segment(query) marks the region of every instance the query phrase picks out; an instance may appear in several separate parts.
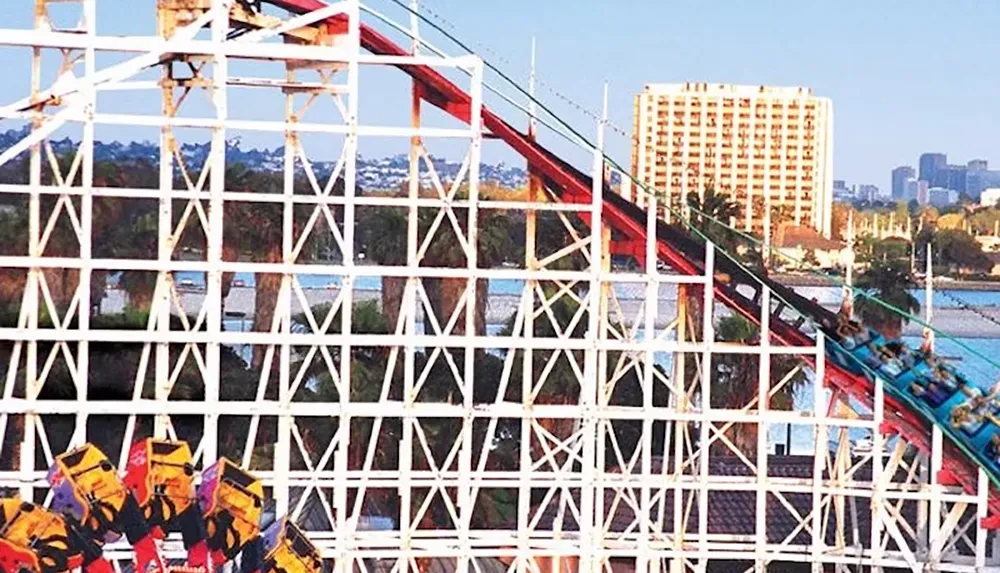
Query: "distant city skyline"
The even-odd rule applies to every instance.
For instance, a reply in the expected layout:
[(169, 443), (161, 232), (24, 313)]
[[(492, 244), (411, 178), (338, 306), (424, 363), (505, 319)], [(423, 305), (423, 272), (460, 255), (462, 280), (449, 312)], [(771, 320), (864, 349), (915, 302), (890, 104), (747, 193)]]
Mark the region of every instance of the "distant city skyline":
[[(995, 136), (1000, 127), (997, 98), (1000, 80), (984, 70), (984, 63), (1000, 57), (1000, 42), (991, 25), (1000, 20), (1000, 2), (961, 6), (923, 0), (872, 4), (858, 0), (846, 0), (833, 9), (827, 4), (777, 0), (766, 6), (724, 0), (710, 5), (637, 1), (625, 5), (584, 0), (576, 3), (512, 0), (502, 3), (477, 3), (473, 9), (460, 0), (422, 0), (422, 4), (446, 18), (461, 39), (526, 87), (532, 35), (537, 37), (539, 78), (590, 110), (600, 110), (602, 82), (610, 81), (610, 112), (614, 123), (629, 132), (632, 98), (646, 83), (691, 82), (810, 86), (816, 95), (831, 98), (837, 112), (834, 130), (834, 177), (891, 189), (890, 173), (895, 166), (913, 164), (923, 151), (946, 150), (949, 156), (986, 159), (999, 166)], [(408, 122), (408, 93), (401, 73), (395, 70), (363, 78), (362, 87), (381, 96), (362, 100), (361, 115), (385, 125)], [(98, 0), (98, 26), (103, 34), (151, 34), (155, 28), (153, 0)], [(8, 72), (0, 89), (0, 102), (13, 101), (29, 93), (28, 50), (0, 51), (0, 63)], [(591, 139), (596, 129), (593, 122), (541, 86), (538, 96)], [(1, 27), (30, 28), (32, 3), (8, 2)], [(608, 132), (608, 151), (621, 165), (628, 165), (631, 136)], [(406, 144), (378, 140), (361, 149), (366, 156), (387, 156), (400, 152)], [(387, 0), (373, 0), (372, 7), (405, 24), (408, 16)], [(513, 154), (492, 143), (486, 147), (487, 161), (515, 161)], [(103, 140), (143, 140), (147, 134), (99, 133)], [(559, 152), (569, 146), (544, 129), (541, 140)], [(272, 109), (272, 102), (251, 96), (246, 105)], [(438, 36), (431, 41), (452, 53), (460, 52)], [(514, 124), (524, 127), (523, 115), (504, 111)], [(569, 158), (586, 166), (586, 155), (576, 151)], [(267, 142), (247, 141), (246, 146), (272, 146)], [(141, 103), (125, 102), (123, 112)], [(943, 71), (934, 82), (930, 69)], [(0, 130), (15, 126), (3, 121)]]
[[(985, 190), (1000, 187), (1000, 170), (989, 168), (990, 164), (987, 159), (975, 158), (958, 161), (950, 161), (947, 153), (934, 151), (922, 153), (916, 163), (916, 168), (909, 164), (897, 166), (891, 170), (892, 187), (889, 196), (895, 200), (906, 200), (917, 199), (921, 204), (930, 203), (952, 202), (963, 193), (976, 201)], [(937, 202), (931, 199), (937, 197)]]

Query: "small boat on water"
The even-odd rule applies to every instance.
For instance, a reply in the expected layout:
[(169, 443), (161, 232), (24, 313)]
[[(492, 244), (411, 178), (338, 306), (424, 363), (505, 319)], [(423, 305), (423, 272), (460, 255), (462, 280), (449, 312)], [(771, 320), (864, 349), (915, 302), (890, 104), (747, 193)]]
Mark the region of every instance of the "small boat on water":
[[(863, 456), (872, 454), (874, 447), (874, 442), (872, 438), (866, 437), (853, 442), (851, 449), (852, 456)], [(883, 453), (888, 453), (889, 449), (887, 441), (883, 441)]]
[(874, 446), (874, 441), (870, 438), (865, 438), (852, 443), (852, 453), (856, 455), (862, 455), (871, 453)]

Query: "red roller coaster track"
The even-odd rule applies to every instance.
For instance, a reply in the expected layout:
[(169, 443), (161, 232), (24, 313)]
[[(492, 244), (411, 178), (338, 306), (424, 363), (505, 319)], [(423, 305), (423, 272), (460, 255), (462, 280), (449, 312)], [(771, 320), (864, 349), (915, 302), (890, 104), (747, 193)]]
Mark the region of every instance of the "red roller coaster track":
[[(484, 127), (507, 144), (526, 160), (530, 168), (548, 181), (550, 187), (566, 202), (590, 203), (592, 194), (591, 179), (558, 158), (484, 106), (481, 115)], [(413, 78), (423, 99), (467, 124), (470, 120), (471, 96), (429, 66), (401, 65), (400, 69)], [(642, 262), (645, 253), (640, 249), (629, 249), (628, 245), (645, 244), (646, 236), (645, 216), (642, 210), (605, 188), (603, 212), (604, 222), (622, 236), (627, 250)], [(898, 434), (924, 452), (931, 452), (930, 424), (900, 401), (886, 395), (884, 399), (885, 432)], [(978, 465), (954, 445), (945, 441), (943, 469), (938, 482), (947, 485), (961, 485), (967, 493), (975, 495), (977, 490)], [(875, 388), (869, 379), (838, 367), (828, 361), (825, 370), (825, 384), (838, 388), (870, 408), (874, 408)], [(681, 274), (701, 274), (700, 262), (678, 251), (673, 244), (658, 234), (657, 257)], [(361, 46), (375, 55), (406, 56), (409, 52), (373, 28), (360, 23)], [(715, 287), (717, 299), (754, 322), (760, 321), (761, 309), (750, 301), (716, 282)], [(806, 346), (813, 343), (796, 328), (772, 317), (771, 328), (776, 338), (785, 344)], [(266, 0), (271, 4), (295, 13), (303, 13), (326, 7), (320, 0)], [(1000, 492), (991, 486), (989, 503), (991, 515), (984, 520), (983, 527), (1000, 529)], [(336, 30), (345, 32), (347, 22), (343, 16), (336, 16), (327, 21)]]

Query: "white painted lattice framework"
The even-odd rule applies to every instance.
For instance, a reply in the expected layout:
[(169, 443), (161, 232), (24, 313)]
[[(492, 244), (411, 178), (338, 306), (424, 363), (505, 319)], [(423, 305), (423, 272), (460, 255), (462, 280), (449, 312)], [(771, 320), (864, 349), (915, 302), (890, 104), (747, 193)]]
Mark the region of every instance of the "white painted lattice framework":
[[(715, 566), (761, 570), (773, 561), (852, 570), (873, 564), (918, 570), (931, 561), (943, 570), (972, 571), (997, 558), (977, 520), (986, 515), (985, 480), (976, 497), (937, 483), (942, 436), (929, 457), (896, 440), (891, 456), (851, 455), (848, 431), (872, 434), (875, 452), (883, 450), (881, 386), (871, 408), (824, 389), (823, 339), (806, 348), (785, 347), (769, 337), (770, 313), (759, 317), (763, 334), (748, 344), (722, 341), (715, 329), (726, 314), (713, 295), (715, 249), (707, 250), (705, 276), (682, 277), (657, 270), (655, 241), (647, 241), (644, 268), (624, 273), (611, 265), (612, 230), (602, 224), (600, 148), (594, 157), (595, 201), (563, 205), (533, 181), (527, 201), (481, 193), (483, 64), (477, 57), (383, 56), (361, 53), (360, 25), (380, 25), (353, 0), (295, 17), (273, 10), (263, 15), (226, 0), (159, 2), (157, 33), (127, 38), (96, 34), (96, 0), (38, 1), (33, 29), (0, 29), (0, 45), (31, 50), (32, 92), (19, 102), (0, 102), (0, 126), (31, 125), (17, 144), (0, 151), (0, 168), (22, 164), (27, 181), (1, 180), (0, 190), (15, 214), (24, 209), (23, 245), (0, 245), (0, 267), (17, 294), (14, 323), (0, 326), (4, 381), (0, 417), (0, 487), (43, 500), (45, 469), (59, 451), (92, 440), (122, 463), (129, 442), (146, 434), (190, 440), (200, 467), (225, 454), (264, 478), (276, 514), (291, 512), (338, 571), (428, 571), (434, 559), (460, 571), (683, 571)], [(456, 79), (471, 96), (469, 124), (427, 128), (415, 95), (411, 126), (389, 126), (359, 117), (362, 68), (428, 64)], [(358, 147), (370, 138), (397, 138), (410, 145), (410, 185), (396, 195), (362, 192), (357, 181)], [(95, 134), (111, 125), (158, 132), (154, 184), (95, 162)], [(276, 179), (234, 173), (227, 140), (249, 133), (271, 134), (285, 149)], [(488, 247), (501, 214), (524, 222), (523, 254), (502, 266)], [(238, 118), (243, 90), (272, 91), (283, 101), (280, 121)], [(740, 403), (712, 365), (753, 359), (757, 388)], [(768, 429), (790, 424), (817, 445), (794, 460), (771, 452)], [(460, 171), (451, 182), (438, 177), (430, 151), (444, 140), (464, 142)], [(161, 94), (159, 114), (126, 113), (104, 103), (105, 93)], [(781, 410), (777, 397), (804, 373), (815, 401), (804, 411)], [(126, 297), (143, 324), (131, 329), (109, 319), (108, 300)], [(357, 231), (372, 220), (401, 224), (375, 241)], [(235, 328), (231, 316), (248, 296), (255, 329)], [(48, 11), (70, 9), (81, 26), (62, 30)], [(397, 289), (397, 313), (365, 284)], [(246, 62), (281, 67), (280, 74), (241, 75)], [(372, 299), (388, 319), (383, 331), (369, 323)], [(58, 84), (44, 81), (52, 55), (60, 58)], [(648, 199), (647, 236), (655, 237), (656, 199)], [(180, 276), (205, 275), (203, 292), (193, 292)], [(376, 265), (370, 259), (389, 242), (400, 249)], [(107, 233), (128, 221), (130, 246)], [(68, 135), (78, 142), (70, 153), (57, 152), (55, 142)], [(204, 158), (186, 152), (190, 142), (210, 144)], [(103, 288), (108, 274), (122, 273), (123, 288)], [(210, 111), (190, 106), (199, 93), (208, 97)], [(254, 276), (254, 286), (239, 286), (229, 275)], [(98, 66), (98, 54), (115, 54), (119, 63)], [(318, 23), (344, 15), (347, 26)], [(808, 474), (781, 470), (799, 462)], [(762, 308), (778, 307), (765, 290)], [(145, 205), (127, 219), (130, 201)], [(140, 236), (152, 237), (148, 251), (138, 246)]]

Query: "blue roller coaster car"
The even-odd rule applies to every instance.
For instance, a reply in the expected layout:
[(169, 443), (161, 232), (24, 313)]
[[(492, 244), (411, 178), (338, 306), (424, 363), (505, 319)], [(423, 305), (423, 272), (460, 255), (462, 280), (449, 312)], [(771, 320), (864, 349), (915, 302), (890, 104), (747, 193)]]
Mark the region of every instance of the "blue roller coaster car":
[(856, 375), (869, 375), (867, 368), (876, 369), (881, 366), (881, 361), (878, 357), (878, 347), (883, 343), (883, 337), (871, 329), (862, 328), (852, 334), (841, 334), (838, 338), (838, 344), (828, 353), (836, 365)]
[(899, 340), (887, 340), (871, 328), (838, 328), (837, 344), (828, 348), (828, 357), (839, 367), (855, 375), (863, 376), (874, 383), (876, 373), (884, 381), (887, 392), (908, 397), (920, 415), (944, 428), (952, 438), (962, 444), (992, 475), (995, 482), (1000, 473), (1000, 403), (953, 368), (931, 355), (909, 349)]

